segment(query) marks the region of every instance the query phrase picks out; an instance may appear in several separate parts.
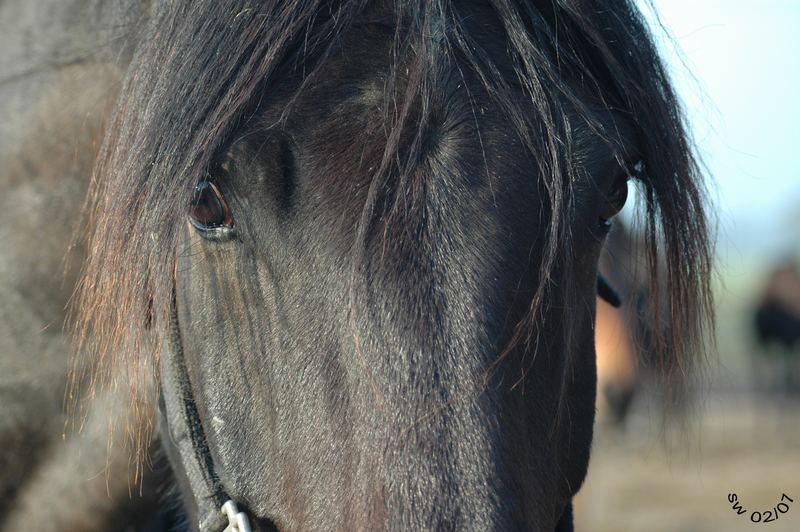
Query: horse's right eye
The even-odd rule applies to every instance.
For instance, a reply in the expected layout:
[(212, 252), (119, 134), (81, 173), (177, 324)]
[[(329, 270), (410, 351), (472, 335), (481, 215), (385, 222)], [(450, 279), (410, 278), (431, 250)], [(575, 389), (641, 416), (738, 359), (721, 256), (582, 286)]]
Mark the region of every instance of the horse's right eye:
[(231, 211), (217, 186), (209, 181), (202, 181), (197, 186), (190, 207), (189, 217), (191, 222), (197, 230), (206, 231), (217, 229), (233, 228), (234, 224), (234, 220)]

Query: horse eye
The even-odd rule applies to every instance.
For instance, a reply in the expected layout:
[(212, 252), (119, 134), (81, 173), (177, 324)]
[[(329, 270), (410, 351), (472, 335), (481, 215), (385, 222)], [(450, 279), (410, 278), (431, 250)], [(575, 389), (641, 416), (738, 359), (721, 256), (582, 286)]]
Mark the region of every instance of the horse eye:
[(614, 182), (610, 190), (608, 195), (604, 198), (599, 217), (601, 225), (608, 226), (611, 219), (615, 217), (622, 209), (626, 202), (628, 194), (628, 180), (627, 176), (620, 176)]
[(191, 223), (198, 229), (203, 231), (221, 228), (232, 228), (234, 224), (234, 220), (231, 212), (223, 196), (217, 187), (212, 183), (208, 181), (202, 181), (196, 186), (194, 196), (191, 203), (189, 215)]

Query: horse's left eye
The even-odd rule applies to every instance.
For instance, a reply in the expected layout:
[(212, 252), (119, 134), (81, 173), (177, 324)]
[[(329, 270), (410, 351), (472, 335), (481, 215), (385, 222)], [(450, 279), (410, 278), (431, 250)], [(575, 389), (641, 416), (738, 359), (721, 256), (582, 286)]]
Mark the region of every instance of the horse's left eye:
[(626, 202), (628, 194), (628, 177), (624, 174), (615, 179), (607, 195), (603, 198), (599, 216), (601, 225), (608, 225), (611, 219), (615, 217), (622, 209)]
[(217, 186), (209, 181), (203, 181), (196, 186), (193, 199), (191, 203), (189, 215), (191, 223), (198, 229), (202, 231), (224, 228), (232, 228), (234, 224), (234, 220), (231, 211)]

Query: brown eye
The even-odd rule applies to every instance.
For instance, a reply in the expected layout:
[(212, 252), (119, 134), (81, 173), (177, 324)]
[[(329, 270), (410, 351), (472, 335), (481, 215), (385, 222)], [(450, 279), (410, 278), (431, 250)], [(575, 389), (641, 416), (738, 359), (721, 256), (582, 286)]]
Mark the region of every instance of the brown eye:
[(601, 225), (609, 225), (611, 219), (615, 217), (622, 209), (626, 202), (628, 194), (628, 180), (627, 176), (620, 176), (614, 182), (608, 194), (603, 198), (599, 217)]
[(224, 198), (218, 188), (212, 183), (208, 181), (202, 181), (197, 186), (190, 207), (190, 221), (196, 228), (202, 231), (223, 228), (232, 228), (234, 224), (233, 216)]

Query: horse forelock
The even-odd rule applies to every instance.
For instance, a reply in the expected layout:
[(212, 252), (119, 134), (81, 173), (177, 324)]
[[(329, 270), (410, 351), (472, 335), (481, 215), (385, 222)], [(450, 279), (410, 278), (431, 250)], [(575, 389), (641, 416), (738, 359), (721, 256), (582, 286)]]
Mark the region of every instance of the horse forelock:
[[(384, 180), (413, 181), (425, 153), (427, 126), (436, 119), (436, 81), (445, 65), (457, 63), (481, 80), (536, 163), (546, 194), (548, 223), (543, 245), (538, 289), (506, 352), (519, 342), (536, 344), (543, 319), (557, 311), (546, 307), (555, 292), (574, 305), (585, 303), (569, 281), (574, 250), (570, 224), (576, 169), (570, 155), (575, 139), (564, 121), (567, 103), (618, 152), (618, 134), (595, 123), (584, 103), (587, 94), (628, 117), (635, 126), (637, 149), (643, 163), (639, 181), (645, 197), (648, 246), (654, 285), (665, 275), (668, 288), (665, 303), (656, 292), (651, 304), (654, 313), (667, 311), (670, 327), (657, 330), (658, 359), (665, 379), (679, 382), (696, 367), (711, 315), (709, 282), (711, 256), (701, 177), (681, 108), (644, 19), (631, 3), (613, 0), (540, 2), (541, 6), (514, 0), (489, 0), (482, 5), (500, 22), (517, 79), (508, 80), (472, 35), (481, 28), (470, 18), (470, 2), (439, 1), (387, 2), (385, 9), (394, 28), (393, 61), (384, 90), (387, 141), (371, 186), (377, 188)], [(144, 403), (153, 391), (151, 383), (166, 336), (175, 273), (178, 233), (195, 184), (206, 175), (217, 154), (254, 111), (277, 75), (302, 73), (301, 91), (309, 85), (353, 23), (370, 11), (364, 1), (347, 0), (331, 3), (303, 0), (259, 2), (232, 1), (170, 2), (156, 7), (138, 43), (98, 160), (88, 206), (89, 254), (80, 286), (76, 328), (78, 355), (94, 361), (97, 371), (91, 385), (109, 385), (126, 378)], [(374, 201), (368, 200), (355, 238), (363, 240), (369, 232)], [(521, 85), (536, 113), (523, 112), (508, 84)], [(569, 304), (555, 318), (570, 324)], [(564, 326), (562, 345), (570, 346), (570, 327)], [(290, 115), (292, 99), (288, 100), (285, 115)], [(149, 426), (136, 418), (133, 426)], [(659, 266), (662, 250), (666, 266)]]

